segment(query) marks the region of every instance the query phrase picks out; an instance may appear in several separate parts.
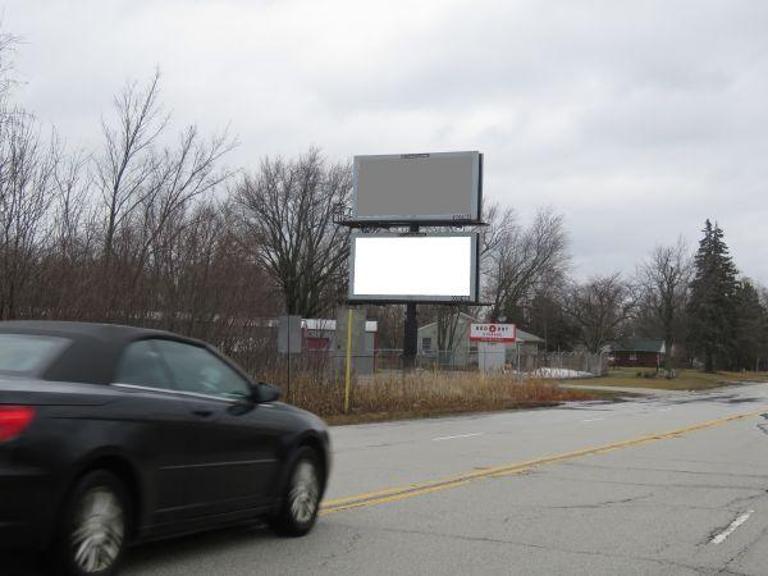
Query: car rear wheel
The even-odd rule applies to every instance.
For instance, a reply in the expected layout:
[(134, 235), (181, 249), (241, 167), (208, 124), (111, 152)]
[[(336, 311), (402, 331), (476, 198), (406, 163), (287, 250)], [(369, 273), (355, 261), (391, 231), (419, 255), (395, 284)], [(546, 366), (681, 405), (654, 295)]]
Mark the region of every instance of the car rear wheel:
[(293, 461), (287, 484), (284, 489), (279, 511), (270, 520), (271, 527), (280, 535), (296, 537), (305, 535), (311, 530), (316, 521), (322, 493), (322, 483), (318, 456), (315, 451), (307, 447), (303, 447), (299, 451)]
[(69, 576), (109, 576), (116, 573), (117, 567), (124, 553), (128, 531), (129, 507), (123, 483), (111, 473), (104, 471), (95, 471), (84, 476), (76, 485), (65, 507), (56, 543), (55, 564), (52, 568), (55, 574), (65, 574)]

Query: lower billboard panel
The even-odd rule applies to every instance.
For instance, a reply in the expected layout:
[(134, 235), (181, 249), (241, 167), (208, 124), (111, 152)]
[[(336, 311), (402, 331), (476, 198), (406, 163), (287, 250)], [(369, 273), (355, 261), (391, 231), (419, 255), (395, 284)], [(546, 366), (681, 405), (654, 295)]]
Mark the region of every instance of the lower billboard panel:
[(476, 303), (478, 299), (478, 233), (435, 233), (420, 235), (377, 234), (353, 234), (350, 273), (350, 290), (349, 299), (353, 301), (378, 301), (395, 302), (399, 301), (458, 302)]

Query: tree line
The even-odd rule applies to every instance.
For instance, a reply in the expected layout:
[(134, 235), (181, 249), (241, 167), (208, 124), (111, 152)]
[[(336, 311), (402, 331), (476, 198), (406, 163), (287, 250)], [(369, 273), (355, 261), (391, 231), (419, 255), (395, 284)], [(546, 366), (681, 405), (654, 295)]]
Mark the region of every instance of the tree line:
[[(226, 133), (203, 136), (194, 124), (176, 132), (160, 101), (160, 73), (145, 83), (128, 83), (115, 97), (111, 114), (103, 118), (101, 144), (97, 149), (71, 151), (55, 133), (44, 137), (42, 125), (14, 99), (14, 87), (7, 65), (13, 38), (0, 36), (0, 319), (60, 319), (126, 323), (168, 329), (215, 342), (236, 356), (246, 345), (257, 346), (260, 327), (281, 313), (333, 318), (346, 297), (350, 231), (338, 223), (349, 210), (352, 184), (350, 163), (331, 163), (315, 148), (296, 158), (264, 158), (254, 170), (226, 168), (226, 157), (238, 143)], [(553, 209), (541, 209), (529, 223), (522, 223), (513, 210), (491, 203), (484, 208), (488, 226), (482, 228), (481, 290), (487, 307), (421, 306), (420, 322), (438, 321), (438, 349), (450, 350), (459, 312), (486, 319), (513, 322), (545, 339), (548, 350), (601, 350), (610, 342), (630, 335), (662, 338), (675, 350), (674, 361), (680, 364), (701, 360), (707, 368), (755, 369), (768, 360), (767, 291), (739, 274), (728, 252), (722, 229), (708, 221), (697, 253), (692, 256), (682, 243), (657, 247), (631, 277), (613, 274), (576, 281), (572, 275), (565, 217)], [(402, 306), (371, 307), (369, 316), (379, 320), (381, 348), (402, 348)]]
[(645, 338), (663, 340), (666, 345), (665, 369), (699, 365), (706, 370), (762, 370), (768, 363), (768, 290), (739, 272), (729, 252), (723, 231), (717, 223), (706, 220), (697, 251), (690, 251), (681, 240), (672, 245), (655, 247), (633, 274), (624, 276), (618, 273), (592, 277), (582, 282), (569, 280), (563, 269), (560, 283), (545, 282), (534, 288), (510, 316), (521, 326), (545, 338), (549, 349), (570, 350), (578, 347), (597, 353), (613, 342), (629, 339)]

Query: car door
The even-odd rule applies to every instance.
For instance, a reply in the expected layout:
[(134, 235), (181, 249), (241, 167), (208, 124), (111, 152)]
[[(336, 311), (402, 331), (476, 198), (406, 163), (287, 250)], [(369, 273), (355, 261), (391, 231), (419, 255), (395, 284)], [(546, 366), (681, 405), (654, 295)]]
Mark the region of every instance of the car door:
[(203, 467), (211, 458), (200, 441), (205, 436), (217, 408), (204, 398), (191, 397), (176, 388), (171, 372), (160, 356), (155, 340), (147, 339), (130, 343), (125, 349), (118, 364), (113, 384), (122, 390), (127, 400), (124, 404), (131, 413), (123, 415), (125, 419), (137, 423), (138, 436), (134, 443), (140, 460), (146, 463), (151, 476), (147, 507), (153, 525), (159, 526), (195, 518), (204, 514), (207, 497)]
[(254, 404), (250, 399), (251, 392), (248, 380), (221, 358), (202, 345), (172, 340), (156, 340), (157, 349), (171, 373), (175, 386), (179, 392), (201, 400), (209, 407), (211, 414), (205, 421), (197, 441), (201, 459), (197, 467), (196, 475), (205, 487), (203, 504), (205, 513), (210, 514), (257, 508), (265, 504), (269, 487), (276, 473), (277, 465), (276, 455), (280, 432), (273, 418), (267, 417), (270, 406)]

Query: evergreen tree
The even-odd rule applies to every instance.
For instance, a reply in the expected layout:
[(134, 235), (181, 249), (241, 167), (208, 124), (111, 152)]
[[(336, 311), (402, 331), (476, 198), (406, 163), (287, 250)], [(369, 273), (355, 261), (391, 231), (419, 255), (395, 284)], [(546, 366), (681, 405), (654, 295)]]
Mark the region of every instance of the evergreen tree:
[(760, 359), (766, 349), (766, 338), (768, 323), (768, 315), (760, 299), (758, 291), (748, 279), (744, 279), (738, 286), (735, 295), (735, 323), (736, 335), (733, 342), (731, 357), (731, 368), (738, 370), (754, 370), (759, 368)]
[(736, 334), (736, 310), (737, 272), (724, 239), (724, 234), (721, 228), (707, 220), (694, 262), (694, 278), (691, 284), (691, 296), (688, 309), (690, 321), (690, 343), (693, 350), (704, 357), (706, 372), (713, 372), (716, 364), (723, 366), (729, 363), (729, 352), (732, 352)]

